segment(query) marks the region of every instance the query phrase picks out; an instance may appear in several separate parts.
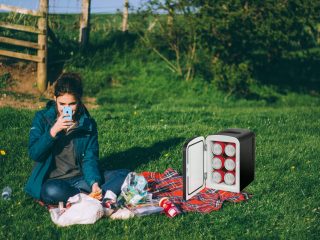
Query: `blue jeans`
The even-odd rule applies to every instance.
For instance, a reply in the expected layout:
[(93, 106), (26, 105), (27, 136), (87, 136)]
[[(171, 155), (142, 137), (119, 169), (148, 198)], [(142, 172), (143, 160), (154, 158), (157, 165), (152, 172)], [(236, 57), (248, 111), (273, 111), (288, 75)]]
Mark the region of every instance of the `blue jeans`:
[(64, 179), (49, 179), (42, 184), (41, 195), (41, 199), (47, 204), (56, 204), (61, 201), (66, 203), (69, 197), (71, 197), (81, 192), (85, 192), (87, 193), (91, 192), (91, 189), (84, 179), (83, 176), (78, 176), (76, 177)]
[(105, 182), (101, 187), (101, 188), (105, 193), (108, 189), (117, 195), (119, 195), (121, 191), (121, 187), (130, 170), (126, 169), (118, 169), (116, 170), (108, 170), (104, 172), (104, 178)]
[[(66, 203), (69, 197), (71, 197), (81, 192), (91, 193), (91, 188), (86, 182), (82, 176), (72, 178), (64, 179), (49, 179), (42, 185), (41, 194), (41, 199), (47, 204), (56, 204), (61, 201)], [(122, 184), (130, 171), (126, 169), (121, 169), (117, 170), (105, 171), (104, 174), (105, 183), (101, 187), (103, 194), (108, 190), (110, 190), (116, 194), (116, 195), (120, 194)]]

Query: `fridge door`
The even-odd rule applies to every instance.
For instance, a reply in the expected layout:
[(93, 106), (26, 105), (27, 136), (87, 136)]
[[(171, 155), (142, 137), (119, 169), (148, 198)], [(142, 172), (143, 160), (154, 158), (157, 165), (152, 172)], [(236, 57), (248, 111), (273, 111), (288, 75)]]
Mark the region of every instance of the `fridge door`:
[(195, 195), (205, 187), (205, 180), (204, 176), (205, 168), (205, 153), (204, 148), (205, 140), (203, 136), (197, 137), (190, 140), (185, 143), (183, 150), (183, 196), (184, 200), (188, 200)]

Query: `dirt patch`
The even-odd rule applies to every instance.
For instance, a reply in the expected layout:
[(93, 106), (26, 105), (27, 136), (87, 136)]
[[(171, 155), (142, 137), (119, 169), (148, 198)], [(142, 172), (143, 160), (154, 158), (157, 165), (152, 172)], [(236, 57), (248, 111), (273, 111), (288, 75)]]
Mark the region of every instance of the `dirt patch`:
[[(42, 94), (38, 91), (37, 86), (37, 78), (36, 64), (22, 61), (8, 60), (4, 58), (0, 58), (0, 77), (8, 73), (10, 77), (10, 81), (8, 85), (4, 88), (0, 89), (0, 107), (26, 108), (27, 109), (39, 109), (43, 108), (46, 104), (48, 100), (53, 99), (53, 85), (49, 82), (47, 90)], [(83, 101), (88, 109), (94, 109), (99, 107), (96, 103), (96, 99), (92, 97), (84, 97)]]

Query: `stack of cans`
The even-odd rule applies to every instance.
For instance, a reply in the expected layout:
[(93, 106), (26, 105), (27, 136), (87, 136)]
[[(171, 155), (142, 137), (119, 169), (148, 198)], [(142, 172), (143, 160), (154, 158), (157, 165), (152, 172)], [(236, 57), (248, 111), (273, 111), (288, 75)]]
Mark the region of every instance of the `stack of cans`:
[(212, 165), (213, 171), (212, 175), (214, 183), (223, 183), (223, 182), (228, 185), (233, 185), (235, 184), (235, 180), (236, 160), (235, 161), (236, 155), (236, 147), (234, 143), (221, 142), (215, 141), (214, 143), (213, 141), (213, 146), (212, 153), (213, 151)]

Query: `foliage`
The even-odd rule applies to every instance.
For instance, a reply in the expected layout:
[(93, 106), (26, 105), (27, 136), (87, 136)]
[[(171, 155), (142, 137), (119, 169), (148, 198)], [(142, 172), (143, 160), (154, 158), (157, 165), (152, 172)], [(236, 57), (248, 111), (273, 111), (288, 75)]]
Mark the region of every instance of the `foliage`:
[[(208, 80), (219, 81), (216, 85), (221, 86), (221, 81), (231, 78), (220, 78), (214, 77), (214, 72), (222, 65), (214, 66), (217, 62), (226, 65), (223, 70), (232, 71), (226, 75), (232, 75), (235, 67), (245, 62), (248, 66), (247, 71), (242, 71), (244, 74), (243, 79), (247, 78), (247, 74), (254, 76), (258, 80), (262, 80), (264, 65), (269, 69), (274, 69), (279, 62), (283, 62), (291, 52), (308, 50), (314, 48), (319, 48), (319, 32), (318, 25), (320, 21), (320, 1), (285, 0), (277, 1), (272, 0), (262, 1), (236, 0), (229, 1), (217, 0), (168, 0), (164, 1), (156, 0), (151, 0), (146, 2), (147, 10), (143, 14), (154, 15), (154, 20), (144, 32), (143, 38), (146, 45), (165, 61), (170, 69), (178, 75), (190, 80), (195, 74), (199, 75)], [(282, 69), (283, 77), (280, 82), (286, 81), (288, 69)], [(308, 73), (313, 74), (317, 71), (314, 64)], [(314, 59), (316, 55), (308, 54), (309, 58), (305, 59), (307, 65), (309, 59)], [(249, 84), (242, 84), (243, 88), (233, 87), (242, 91)], [(222, 87), (221, 89), (230, 91), (230, 87)], [(303, 73), (309, 68), (303, 65)], [(167, 14), (162, 16), (159, 12)], [(319, 83), (319, 77), (315, 80)], [(228, 86), (227, 81), (224, 85)]]
[(282, 58), (273, 61), (260, 66), (256, 66), (254, 70), (255, 77), (265, 84), (272, 84), (277, 86), (282, 89), (287, 89), (291, 91), (296, 89), (300, 89), (300, 91), (319, 92), (320, 90), (320, 70), (318, 66), (320, 66), (320, 48), (311, 48), (311, 49), (299, 51), (293, 51), (283, 54)]
[(200, 9), (198, 14), (201, 19), (207, 34), (204, 42), (208, 47), (214, 45), (213, 54), (231, 63), (237, 63), (249, 60), (254, 61), (256, 55), (263, 55), (266, 62), (281, 57), (283, 53), (294, 50), (299, 50), (317, 46), (317, 34), (316, 27), (320, 20), (318, 13), (320, 9), (320, 2), (311, 0), (307, 1), (295, 0), (288, 1), (284, 0), (278, 1), (269, 0), (265, 1), (252, 1), (242, 0), (226, 1), (218, 0), (214, 1), (204, 0), (200, 0), (197, 5)]
[[(150, 1), (146, 4), (147, 10), (141, 14), (153, 15), (154, 17), (147, 28), (144, 28), (141, 37), (145, 45), (154, 51), (167, 65), (169, 69), (180, 77), (184, 77), (187, 81), (193, 79), (195, 74), (195, 66), (198, 62), (198, 58), (197, 54), (200, 47), (199, 43), (200, 43), (198, 34), (199, 27), (197, 17), (192, 10), (192, 4), (185, 2), (175, 5), (170, 1), (166, 1), (164, 4), (162, 1)], [(157, 13), (162, 12), (166, 12), (166, 16)]]
[(218, 60), (213, 66), (214, 77), (213, 81), (217, 88), (226, 92), (230, 95), (233, 94), (238, 96), (245, 97), (250, 94), (249, 89), (250, 85), (253, 81), (249, 67), (247, 63), (233, 64), (225, 64)]
[(14, 84), (14, 81), (10, 73), (8, 72), (3, 73), (0, 77), (0, 89), (3, 89)]

